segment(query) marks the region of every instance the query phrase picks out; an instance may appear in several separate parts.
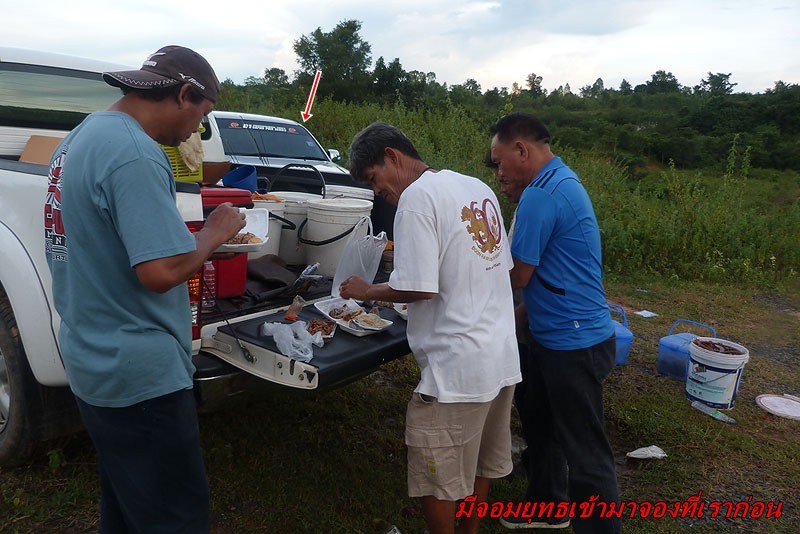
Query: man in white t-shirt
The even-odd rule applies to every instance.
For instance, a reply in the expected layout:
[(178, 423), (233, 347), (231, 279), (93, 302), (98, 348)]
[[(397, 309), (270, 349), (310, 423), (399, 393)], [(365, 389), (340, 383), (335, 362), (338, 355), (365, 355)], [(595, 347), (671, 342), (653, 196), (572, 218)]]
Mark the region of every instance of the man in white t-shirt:
[[(510, 414), (514, 385), (521, 380), (509, 271), (514, 264), (495, 193), (481, 180), (447, 170), (435, 171), (424, 163), (411, 142), (399, 129), (384, 123), (374, 123), (358, 134), (350, 147), (350, 172), (356, 181), (371, 185), (375, 193), (398, 207), (394, 225), (394, 269), (387, 283), (373, 284), (353, 276), (340, 285), (341, 297), (408, 303), (408, 341), (421, 370), (421, 379), (408, 406), (406, 421), (409, 496), (422, 498), (423, 512), (432, 534), (456, 532), (456, 502), (474, 494), (479, 502), (487, 499), (491, 479), (503, 477), (511, 472)], [(473, 514), (460, 520), (459, 532), (478, 532), (479, 517)]]

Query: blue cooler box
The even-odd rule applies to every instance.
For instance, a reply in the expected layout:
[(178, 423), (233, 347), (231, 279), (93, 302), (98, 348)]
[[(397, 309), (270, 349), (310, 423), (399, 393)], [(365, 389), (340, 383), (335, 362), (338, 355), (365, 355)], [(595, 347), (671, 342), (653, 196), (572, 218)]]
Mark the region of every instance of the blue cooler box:
[(674, 322), (667, 335), (659, 340), (659, 349), (657, 363), (657, 370), (661, 373), (684, 382), (687, 380), (688, 368), (689, 358), (690, 360), (689, 345), (691, 341), (699, 335), (688, 332), (673, 334), (675, 327), (680, 323), (686, 323), (695, 325), (709, 330), (712, 334), (710, 337), (716, 338), (716, 331), (711, 327), (704, 324), (684, 319), (679, 319)]
[(611, 321), (615, 324), (616, 344), (616, 350), (615, 365), (622, 365), (626, 363), (633, 337), (632, 333), (628, 328), (628, 323), (624, 308), (620, 305), (616, 304), (609, 304), (609, 309), (612, 314), (617, 313), (621, 315), (622, 323), (616, 320)]

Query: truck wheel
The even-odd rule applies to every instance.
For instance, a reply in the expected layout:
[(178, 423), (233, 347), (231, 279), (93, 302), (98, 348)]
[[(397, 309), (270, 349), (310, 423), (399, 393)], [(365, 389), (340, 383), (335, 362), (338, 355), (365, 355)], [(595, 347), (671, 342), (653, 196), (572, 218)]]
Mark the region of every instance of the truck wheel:
[(21, 343), (18, 330), (10, 304), (0, 290), (0, 465), (7, 466), (19, 465), (29, 459), (40, 441), (77, 430), (81, 425), (74, 399), (68, 388), (55, 388), (43, 387), (36, 381), (30, 368)]

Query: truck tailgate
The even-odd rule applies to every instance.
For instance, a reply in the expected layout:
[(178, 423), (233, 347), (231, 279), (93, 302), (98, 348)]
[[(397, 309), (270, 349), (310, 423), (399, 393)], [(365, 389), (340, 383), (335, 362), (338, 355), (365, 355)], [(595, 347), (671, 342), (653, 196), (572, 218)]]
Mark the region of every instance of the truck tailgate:
[[(236, 367), (263, 379), (292, 387), (306, 389), (329, 389), (365, 376), (375, 370), (382, 364), (411, 353), (406, 337), (406, 322), (393, 309), (381, 308), (380, 315), (394, 323), (388, 328), (359, 338), (338, 327), (333, 338), (322, 347), (313, 347), (314, 357), (306, 363), (288, 358), (280, 353), (272, 337), (259, 335), (259, 329), (264, 322), (286, 322), (283, 310), (235, 323), (220, 326), (212, 339), (204, 341), (202, 350), (209, 352)], [(299, 315), (299, 320), (307, 320), (324, 317), (314, 306), (306, 305)]]

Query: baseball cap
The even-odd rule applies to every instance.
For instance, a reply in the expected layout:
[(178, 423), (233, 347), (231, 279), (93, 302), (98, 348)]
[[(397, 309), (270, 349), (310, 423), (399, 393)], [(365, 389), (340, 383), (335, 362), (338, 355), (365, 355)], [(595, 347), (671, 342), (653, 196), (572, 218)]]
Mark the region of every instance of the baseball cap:
[(126, 87), (139, 90), (144, 90), (171, 86), (184, 83), (191, 83), (203, 97), (216, 102), (219, 94), (220, 84), (210, 64), (198, 53), (186, 47), (171, 45), (160, 49), (148, 57), (139, 70), (108, 72), (103, 73), (103, 80), (110, 85), (117, 87)]

